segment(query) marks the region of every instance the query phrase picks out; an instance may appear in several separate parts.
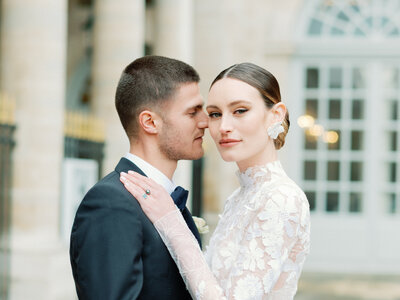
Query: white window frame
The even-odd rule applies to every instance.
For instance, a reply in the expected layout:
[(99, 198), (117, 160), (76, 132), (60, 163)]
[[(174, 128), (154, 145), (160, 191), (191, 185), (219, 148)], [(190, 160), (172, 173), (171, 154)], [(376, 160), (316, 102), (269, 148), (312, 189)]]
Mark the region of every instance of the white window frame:
[[(400, 65), (400, 38), (388, 38), (376, 31), (366, 38), (356, 38), (352, 36), (324, 36), (310, 37), (305, 34), (307, 23), (312, 17), (314, 9), (319, 2), (324, 0), (310, 0), (303, 1), (304, 11), (301, 15), (295, 36), (294, 53), (290, 73), (292, 78), (288, 100), (288, 104), (291, 114), (292, 124), (303, 114), (305, 95), (304, 91), (305, 67), (314, 64), (362, 64), (367, 70), (367, 81), (369, 85), (364, 111), (366, 126), (364, 140), (364, 148), (366, 153), (364, 169), (363, 188), (363, 214), (335, 213), (326, 213), (322, 210), (312, 213), (312, 228), (313, 246), (311, 255), (306, 265), (306, 271), (369, 272), (375, 273), (386, 272), (399, 274), (399, 259), (400, 244), (395, 237), (400, 234), (400, 213), (388, 214), (382, 195), (388, 190), (385, 180), (387, 176), (384, 162), (389, 157), (400, 162), (399, 151), (394, 154), (384, 150), (388, 140), (384, 131), (388, 125), (384, 118), (385, 114), (385, 106), (382, 100), (382, 79), (378, 76), (386, 65)], [(296, 123), (291, 129), (291, 143), (295, 148), (291, 148), (289, 152), (299, 155), (287, 155), (287, 163), (296, 170), (295, 180), (303, 187), (303, 162), (304, 158), (303, 131)], [(347, 3), (351, 0), (329, 0), (335, 3)], [(400, 195), (400, 185), (396, 184), (396, 195)], [(381, 0), (371, 0), (374, 4)], [(399, 165), (397, 177), (400, 178)], [(398, 147), (400, 135), (398, 135)], [(398, 123), (396, 129), (400, 128)]]

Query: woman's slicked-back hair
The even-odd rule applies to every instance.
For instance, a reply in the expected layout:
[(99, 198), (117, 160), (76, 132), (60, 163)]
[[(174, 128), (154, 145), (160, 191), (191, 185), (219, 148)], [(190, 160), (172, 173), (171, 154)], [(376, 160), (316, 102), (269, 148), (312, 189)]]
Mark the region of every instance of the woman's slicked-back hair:
[[(210, 88), (220, 79), (227, 78), (237, 79), (246, 83), (257, 89), (264, 100), (266, 107), (271, 108), (277, 103), (281, 102), (281, 96), (278, 82), (272, 74), (263, 68), (251, 63), (239, 63), (241, 64), (236, 64), (222, 71), (213, 81)], [(289, 115), (287, 111), (283, 123), (284, 131), (274, 141), (276, 149), (280, 149), (285, 143), (285, 138), (290, 126)]]
[(173, 96), (179, 87), (185, 83), (199, 82), (200, 78), (195, 69), (189, 65), (183, 62), (178, 60), (160, 56), (145, 56), (135, 60), (126, 67), (121, 76), (116, 90), (115, 103), (119, 117), (129, 139), (137, 137), (139, 128), (138, 117), (141, 111), (145, 109), (160, 111), (162, 104), (173, 98)]

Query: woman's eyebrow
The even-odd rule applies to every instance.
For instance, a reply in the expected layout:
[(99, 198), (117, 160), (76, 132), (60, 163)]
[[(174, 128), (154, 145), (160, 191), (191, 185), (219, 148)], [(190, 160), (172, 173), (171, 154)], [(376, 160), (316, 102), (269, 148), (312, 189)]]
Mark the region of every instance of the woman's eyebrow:
[(207, 109), (212, 108), (218, 109), (218, 106), (214, 105), (209, 105), (205, 108)]
[[(244, 100), (236, 100), (228, 104), (229, 107), (237, 105), (242, 103), (251, 104), (251, 102)], [(207, 109), (211, 108), (215, 108), (218, 109), (218, 106), (214, 105), (209, 105), (205, 108)]]
[(251, 102), (244, 100), (236, 100), (228, 104), (228, 106), (234, 106), (238, 104), (244, 103), (249, 104), (251, 104)]

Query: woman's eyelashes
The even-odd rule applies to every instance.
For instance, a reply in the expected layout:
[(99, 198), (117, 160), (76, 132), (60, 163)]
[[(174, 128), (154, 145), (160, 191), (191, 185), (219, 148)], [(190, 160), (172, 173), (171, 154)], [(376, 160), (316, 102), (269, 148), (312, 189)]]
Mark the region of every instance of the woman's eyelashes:
[[(232, 112), (233, 115), (241, 115), (247, 112), (250, 109), (244, 108), (240, 108), (238, 109), (234, 109)], [(208, 113), (210, 119), (211, 118), (218, 118), (222, 116), (222, 112), (221, 112), (212, 111)]]
[(219, 112), (209, 112), (209, 118), (217, 118), (221, 116), (222, 114)]
[(240, 114), (238, 115), (243, 114), (249, 110), (245, 108), (238, 108), (240, 109), (236, 109), (234, 112), (234, 114)]

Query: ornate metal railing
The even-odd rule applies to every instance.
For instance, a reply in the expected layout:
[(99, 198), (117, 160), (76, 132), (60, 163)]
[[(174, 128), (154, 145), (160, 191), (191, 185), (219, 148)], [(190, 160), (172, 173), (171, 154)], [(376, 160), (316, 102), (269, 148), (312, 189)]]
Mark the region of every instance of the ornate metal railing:
[(0, 299), (7, 299), (10, 279), (10, 235), (11, 213), (11, 194), (12, 178), (11, 174), (12, 170), (12, 154), (15, 143), (14, 134), (16, 127), (14, 123), (14, 119), (15, 103), (3, 95), (0, 98)]

